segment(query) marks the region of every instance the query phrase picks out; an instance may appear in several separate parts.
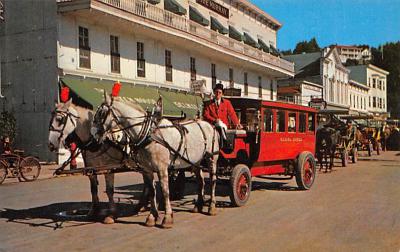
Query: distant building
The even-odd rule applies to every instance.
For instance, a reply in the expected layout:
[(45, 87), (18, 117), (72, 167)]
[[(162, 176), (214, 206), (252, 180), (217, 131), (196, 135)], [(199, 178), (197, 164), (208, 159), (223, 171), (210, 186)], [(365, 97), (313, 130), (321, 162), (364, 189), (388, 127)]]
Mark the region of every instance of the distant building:
[(305, 106), (309, 106), (312, 99), (317, 98), (322, 98), (322, 91), (323, 89), (321, 85), (304, 80), (288, 79), (284, 80), (278, 80), (278, 100), (282, 100), (284, 101), (291, 102)]
[[(296, 86), (296, 83), (306, 82), (311, 83), (315, 87), (320, 87), (322, 92), (320, 96), (323, 100), (327, 102), (327, 109), (349, 111), (349, 71), (342, 63), (336, 48), (330, 48), (328, 47), (318, 52), (284, 56), (288, 61), (294, 62), (295, 66), (295, 77), (287, 80), (280, 80), (278, 83), (280, 87), (289, 86)], [(303, 98), (309, 95), (301, 94)], [(310, 95), (309, 100), (311, 97), (311, 93)]]
[(361, 83), (352, 79), (351, 80), (352, 76), (350, 72), (349, 90), (349, 94), (350, 114), (359, 115), (365, 115), (369, 114), (368, 109), (368, 101), (369, 93), (368, 95), (370, 88), (365, 84), (367, 83)]
[(368, 95), (366, 103), (366, 109), (371, 113), (377, 116), (385, 116), (387, 113), (387, 75), (390, 73), (386, 71), (371, 64), (366, 65), (349, 66), (348, 68), (351, 72), (350, 73), (350, 78), (355, 81), (362, 84), (368, 88)]
[(361, 46), (357, 47), (357, 46), (336, 45), (335, 46), (331, 46), (336, 48), (340, 56), (340, 58), (343, 64), (345, 64), (349, 59), (358, 62), (362, 64), (371, 60), (371, 51), (369, 47)]
[[(110, 86), (112, 82), (118, 80), (133, 88), (144, 87), (143, 95), (150, 90), (172, 91), (178, 94), (193, 91), (192, 86), (204, 83), (205, 91), (211, 92), (212, 88), (220, 80), (227, 89), (239, 90), (239, 95), (258, 99), (277, 100), (277, 80), (294, 76), (294, 65), (276, 55), (278, 29), (282, 26), (280, 22), (247, 0), (72, 0), (23, 1), (15, 0), (2, 0), (5, 8), (5, 22), (0, 22), (0, 51), (2, 92), (5, 97), (0, 104), (2, 108), (14, 112), (18, 125), (17, 145), (45, 160), (54, 160), (55, 156), (47, 151), (48, 124), (54, 104), (58, 97), (58, 83), (62, 83), (71, 87), (72, 91), (84, 102), (94, 107), (99, 99), (93, 96), (99, 95), (97, 89)], [(171, 106), (186, 107), (192, 106), (182, 101), (175, 101), (177, 96), (171, 95)], [(154, 97), (138, 97), (142, 102), (153, 103)]]

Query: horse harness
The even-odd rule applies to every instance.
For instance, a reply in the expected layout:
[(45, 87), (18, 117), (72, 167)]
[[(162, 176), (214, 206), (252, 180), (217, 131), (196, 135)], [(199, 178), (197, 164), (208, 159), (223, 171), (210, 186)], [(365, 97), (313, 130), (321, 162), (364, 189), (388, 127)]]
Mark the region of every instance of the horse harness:
[[(65, 127), (66, 127), (68, 119), (69, 119), (74, 126), (75, 128), (76, 124), (72, 118), (78, 119), (80, 117), (73, 114), (68, 110), (67, 111), (55, 110), (52, 114), (51, 121), (50, 119), (49, 131), (51, 131), (59, 133), (58, 141), (60, 141), (63, 136)], [(62, 115), (62, 119), (59, 123), (63, 125), (62, 128), (63, 129), (55, 129), (51, 122), (53, 122), (54, 118), (59, 114)]]

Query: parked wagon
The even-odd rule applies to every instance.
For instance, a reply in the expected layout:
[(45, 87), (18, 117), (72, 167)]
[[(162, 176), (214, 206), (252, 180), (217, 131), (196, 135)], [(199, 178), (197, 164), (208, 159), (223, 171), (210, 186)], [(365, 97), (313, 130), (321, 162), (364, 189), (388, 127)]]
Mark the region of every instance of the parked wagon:
[(3, 183), (7, 176), (14, 177), (18, 178), (19, 181), (33, 181), (37, 179), (40, 173), (41, 167), (38, 159), (32, 156), (23, 156), (24, 152), (17, 150), (10, 154), (4, 154), (0, 155), (0, 184)]
[(218, 175), (230, 177), (230, 199), (234, 206), (244, 206), (249, 199), (252, 183), (252, 177), (271, 175), (279, 175), (295, 177), (298, 187), (303, 190), (311, 189), (315, 179), (316, 166), (315, 157), (316, 109), (293, 104), (232, 97), (230, 100), (246, 130), (227, 130), (227, 142), (221, 151), (218, 163)]

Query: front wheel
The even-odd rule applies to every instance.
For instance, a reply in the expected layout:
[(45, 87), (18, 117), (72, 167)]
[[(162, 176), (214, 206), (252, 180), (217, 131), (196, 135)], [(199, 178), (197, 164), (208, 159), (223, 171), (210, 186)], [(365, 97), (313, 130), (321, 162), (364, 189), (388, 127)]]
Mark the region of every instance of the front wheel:
[(23, 158), (19, 165), (20, 175), (25, 181), (33, 181), (37, 179), (39, 175), (41, 170), (41, 166), (38, 159), (34, 157), (29, 156), (24, 158)]
[(349, 156), (347, 151), (345, 150), (344, 149), (341, 153), (342, 167), (346, 167), (348, 166), (348, 162)]
[(4, 163), (6, 162), (0, 161), (0, 183), (1, 185), (4, 181), (7, 175), (7, 165)]
[(249, 169), (246, 165), (242, 164), (237, 164), (233, 169), (230, 180), (230, 191), (231, 189), (230, 196), (231, 204), (234, 206), (239, 207), (244, 206), (248, 200), (249, 199), (252, 185), (251, 178), (251, 174)]
[(313, 184), (315, 180), (316, 172), (316, 162), (314, 156), (309, 152), (304, 152), (299, 155), (297, 162), (296, 173), (296, 180), (298, 187), (302, 190), (309, 190)]

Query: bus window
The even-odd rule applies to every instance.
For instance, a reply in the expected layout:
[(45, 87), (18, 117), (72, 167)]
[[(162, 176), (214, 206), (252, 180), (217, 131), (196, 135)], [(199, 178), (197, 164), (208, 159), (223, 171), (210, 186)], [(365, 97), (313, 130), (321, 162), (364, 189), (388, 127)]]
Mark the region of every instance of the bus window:
[(285, 111), (281, 110), (280, 110), (278, 111), (277, 112), (276, 127), (276, 131), (279, 132), (285, 132), (285, 127), (286, 123), (285, 116)]
[(250, 131), (254, 132), (258, 130), (259, 128), (259, 120), (260, 114), (258, 110), (254, 108), (250, 108), (246, 109), (246, 116), (247, 130)]
[(273, 130), (273, 113), (271, 109), (265, 109), (264, 112), (264, 131), (267, 132), (272, 132)]
[(310, 113), (308, 116), (308, 130), (311, 131), (315, 131), (315, 118), (314, 114)]
[(303, 133), (306, 132), (306, 114), (304, 113), (300, 113), (299, 116), (299, 132)]
[(288, 132), (296, 132), (296, 113), (289, 113), (288, 118)]

